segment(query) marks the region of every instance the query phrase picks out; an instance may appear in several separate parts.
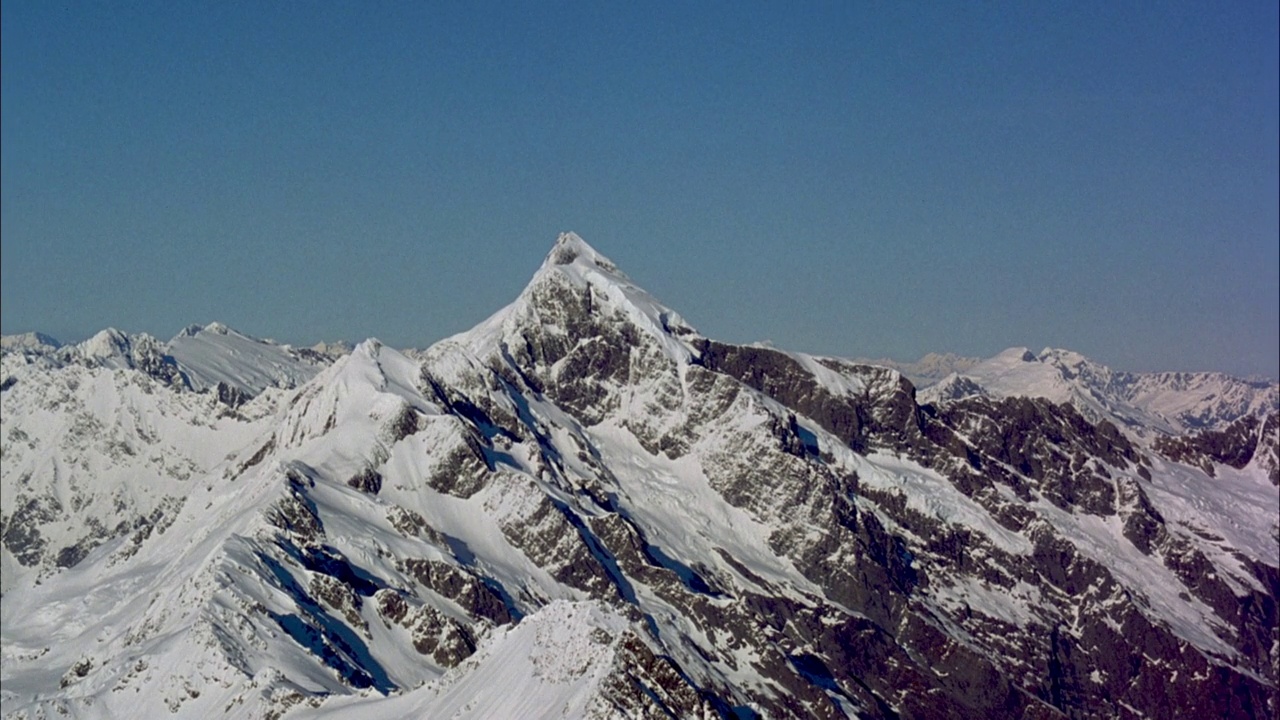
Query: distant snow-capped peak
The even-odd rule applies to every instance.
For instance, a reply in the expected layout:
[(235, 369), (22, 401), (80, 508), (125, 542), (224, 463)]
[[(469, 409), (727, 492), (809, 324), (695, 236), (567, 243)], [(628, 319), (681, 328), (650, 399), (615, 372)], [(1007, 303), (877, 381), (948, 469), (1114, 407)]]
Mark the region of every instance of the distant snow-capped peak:
[(19, 334), (0, 336), (0, 348), (3, 352), (20, 351), (27, 351), (46, 352), (54, 350), (61, 346), (60, 342), (51, 336), (38, 332), (27, 332)]
[(224, 324), (216, 321), (204, 325), (196, 324), (189, 325), (180, 332), (177, 337), (193, 337), (203, 332), (225, 335), (230, 334), (241, 334)]
[(1244, 416), (1261, 416), (1280, 409), (1280, 384), (1245, 380), (1214, 372), (1136, 373), (1117, 371), (1070, 349), (1046, 348), (1037, 354), (1024, 347), (1012, 347), (923, 389), (920, 395), (922, 402), (935, 402), (980, 394), (1002, 397), (1041, 397), (1057, 403), (1069, 403), (1094, 422), (1105, 419), (1142, 437), (1152, 432), (1169, 435), (1194, 431), (1222, 429)]

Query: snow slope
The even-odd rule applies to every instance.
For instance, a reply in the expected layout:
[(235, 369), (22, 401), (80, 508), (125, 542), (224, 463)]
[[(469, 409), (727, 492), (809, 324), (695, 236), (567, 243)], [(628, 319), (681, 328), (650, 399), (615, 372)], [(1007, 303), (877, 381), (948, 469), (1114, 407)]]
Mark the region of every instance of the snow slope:
[(327, 359), (316, 352), (301, 352), (290, 347), (250, 337), (218, 323), (211, 323), (203, 327), (194, 325), (185, 329), (168, 343), (166, 350), (177, 364), (193, 389), (200, 391), (223, 383), (254, 396), (269, 387), (292, 388), (307, 381), (327, 364)]

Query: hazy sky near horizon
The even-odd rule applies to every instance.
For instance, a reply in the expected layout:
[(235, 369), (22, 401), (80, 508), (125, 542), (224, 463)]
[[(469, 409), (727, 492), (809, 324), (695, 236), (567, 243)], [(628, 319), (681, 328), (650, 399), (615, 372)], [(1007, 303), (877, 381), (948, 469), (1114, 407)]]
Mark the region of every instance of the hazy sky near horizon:
[(1219, 370), (1280, 376), (1280, 23), (1276, 2), (1036, 2), (980, 3), (46, 2), (7, 0), (0, 7), (0, 319), (4, 334), (36, 329), (72, 341), (107, 326), (169, 338), (187, 324), (220, 320), (249, 334), (302, 343), (375, 336), (395, 346), (423, 346), (478, 322), (516, 297), (562, 230), (574, 230), (707, 336), (826, 354), (913, 359), (930, 350), (989, 356), (1008, 346), (1066, 347), (1127, 370)]

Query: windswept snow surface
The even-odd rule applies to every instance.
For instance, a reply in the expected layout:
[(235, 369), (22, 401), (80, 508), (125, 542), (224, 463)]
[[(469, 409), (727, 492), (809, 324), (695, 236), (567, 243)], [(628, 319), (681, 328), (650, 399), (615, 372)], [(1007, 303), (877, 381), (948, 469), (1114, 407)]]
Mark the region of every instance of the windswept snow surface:
[(305, 356), (288, 346), (250, 337), (219, 323), (211, 323), (202, 327), (194, 324), (168, 342), (167, 351), (184, 373), (193, 389), (198, 390), (214, 387), (221, 382), (254, 396), (269, 387), (291, 388), (306, 382), (328, 363), (317, 352)]
[(1280, 492), (1267, 478), (1263, 470), (1254, 467), (1238, 469), (1218, 464), (1214, 477), (1209, 477), (1203, 470), (1157, 458), (1153, 459), (1152, 481), (1149, 491), (1152, 501), (1167, 519), (1199, 538), (1209, 540), (1214, 546), (1239, 552), (1259, 562), (1275, 565), (1280, 562), (1277, 552), (1277, 529), (1280, 525)]

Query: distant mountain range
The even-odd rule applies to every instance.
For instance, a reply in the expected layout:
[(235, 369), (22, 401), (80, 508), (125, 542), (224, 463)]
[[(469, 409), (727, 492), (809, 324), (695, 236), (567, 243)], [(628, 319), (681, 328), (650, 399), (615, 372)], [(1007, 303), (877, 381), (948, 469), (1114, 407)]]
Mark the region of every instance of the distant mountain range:
[(886, 358), (878, 359), (855, 359), (858, 363), (887, 367), (897, 370), (907, 377), (919, 388), (926, 387), (954, 373), (962, 373), (981, 362), (981, 358), (962, 356), (950, 353), (928, 353), (917, 361), (905, 362)]
[(351, 351), (351, 346), (341, 343), (329, 344), (321, 343), (311, 348), (298, 348), (248, 336), (215, 321), (205, 326), (190, 325), (165, 344), (145, 333), (130, 335), (110, 327), (79, 343), (65, 346), (42, 332), (3, 336), (3, 352), (17, 354), (46, 367), (73, 365), (119, 369), (137, 369), (176, 388), (200, 392), (208, 390), (238, 393), (247, 399), (270, 387), (292, 388), (310, 379), (335, 359)]
[(110, 329), (72, 346), (35, 333), (2, 339), (0, 715), (6, 718), (101, 717), (431, 718), (622, 717), (839, 718), (1274, 717), (1280, 708), (1280, 385), (1213, 373), (1123, 373), (1068, 351), (1012, 349), (986, 360), (934, 354), (910, 364), (845, 360), (707, 339), (574, 234), (563, 234), (518, 299), (473, 329), (421, 350), (399, 352), (376, 341), (301, 349), (249, 337), (217, 323), (189, 327), (167, 343)]

